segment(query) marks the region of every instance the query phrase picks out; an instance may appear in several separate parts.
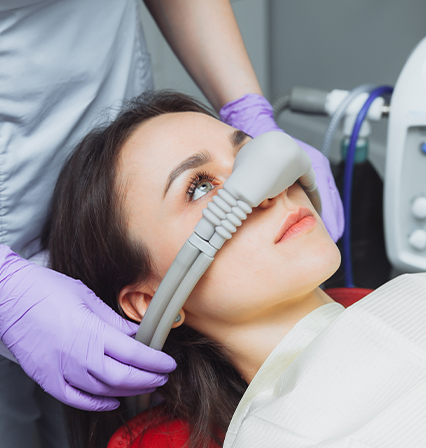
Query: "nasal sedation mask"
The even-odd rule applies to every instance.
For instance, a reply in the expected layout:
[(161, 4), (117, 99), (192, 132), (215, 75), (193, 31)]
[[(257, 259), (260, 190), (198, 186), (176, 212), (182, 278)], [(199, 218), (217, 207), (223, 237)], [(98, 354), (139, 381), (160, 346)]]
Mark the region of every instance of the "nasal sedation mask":
[(213, 261), (216, 253), (233, 234), (255, 207), (267, 198), (273, 198), (298, 181), (307, 194), (318, 213), (321, 213), (321, 202), (309, 156), (302, 150), (290, 136), (280, 132), (268, 132), (250, 141), (241, 148), (235, 159), (232, 173), (203, 211), (203, 216), (196, 226), (192, 234), (180, 250), (157, 290), (138, 329), (135, 339), (157, 350), (161, 350), (179, 312), (198, 281)]

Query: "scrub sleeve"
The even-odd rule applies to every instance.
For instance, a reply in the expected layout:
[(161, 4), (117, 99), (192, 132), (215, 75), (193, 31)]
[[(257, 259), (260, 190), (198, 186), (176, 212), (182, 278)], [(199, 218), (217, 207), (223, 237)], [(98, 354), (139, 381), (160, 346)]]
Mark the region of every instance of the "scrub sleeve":
[[(106, 109), (153, 87), (151, 67), (140, 20), (140, 0), (13, 0), (0, 0), (0, 243), (8, 246), (25, 258), (36, 257), (40, 249), (39, 236), (48, 212), (49, 203), (60, 169), (72, 149), (93, 126), (114, 116), (114, 111), (106, 113)], [(57, 447), (65, 448), (67, 444), (60, 416), (60, 404), (44, 392), (13, 362), (0, 356), (0, 443), (11, 448), (30, 448), (38, 446), (34, 435), (38, 424), (40, 445), (44, 448)]]

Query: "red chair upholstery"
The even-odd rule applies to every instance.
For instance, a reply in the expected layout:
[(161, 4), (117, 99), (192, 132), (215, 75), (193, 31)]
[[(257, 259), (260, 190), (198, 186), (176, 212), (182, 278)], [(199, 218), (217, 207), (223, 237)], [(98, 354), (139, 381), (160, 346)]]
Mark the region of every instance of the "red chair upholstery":
[(335, 288), (325, 289), (325, 292), (334, 300), (342, 305), (346, 308), (350, 306), (372, 292), (372, 289), (360, 288), (350, 288), (343, 287), (339, 288)]

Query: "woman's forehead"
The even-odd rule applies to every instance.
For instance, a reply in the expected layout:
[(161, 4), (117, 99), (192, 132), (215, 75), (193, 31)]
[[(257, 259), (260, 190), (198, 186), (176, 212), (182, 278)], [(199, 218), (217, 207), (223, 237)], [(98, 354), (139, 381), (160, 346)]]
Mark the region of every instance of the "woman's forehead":
[(179, 162), (192, 153), (207, 149), (213, 149), (220, 152), (221, 144), (227, 142), (231, 127), (208, 115), (195, 112), (181, 112), (161, 115), (150, 119), (139, 126), (124, 144), (120, 156), (121, 169), (128, 170), (136, 169), (145, 171), (159, 167), (167, 168)]
[(147, 145), (167, 143), (172, 140), (186, 144), (194, 142), (204, 141), (209, 136), (218, 136), (217, 134), (225, 134), (230, 127), (217, 119), (208, 115), (196, 112), (181, 112), (177, 113), (170, 113), (161, 115), (150, 119), (140, 125), (125, 144), (143, 144)]

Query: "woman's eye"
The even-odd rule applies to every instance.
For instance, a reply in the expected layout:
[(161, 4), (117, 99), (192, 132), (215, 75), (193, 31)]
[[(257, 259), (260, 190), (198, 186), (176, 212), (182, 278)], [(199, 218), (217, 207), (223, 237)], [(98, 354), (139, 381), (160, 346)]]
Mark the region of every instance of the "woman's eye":
[(203, 181), (199, 183), (198, 183), (194, 190), (193, 196), (192, 197), (193, 202), (206, 194), (211, 191), (214, 187), (211, 182), (207, 181)]

